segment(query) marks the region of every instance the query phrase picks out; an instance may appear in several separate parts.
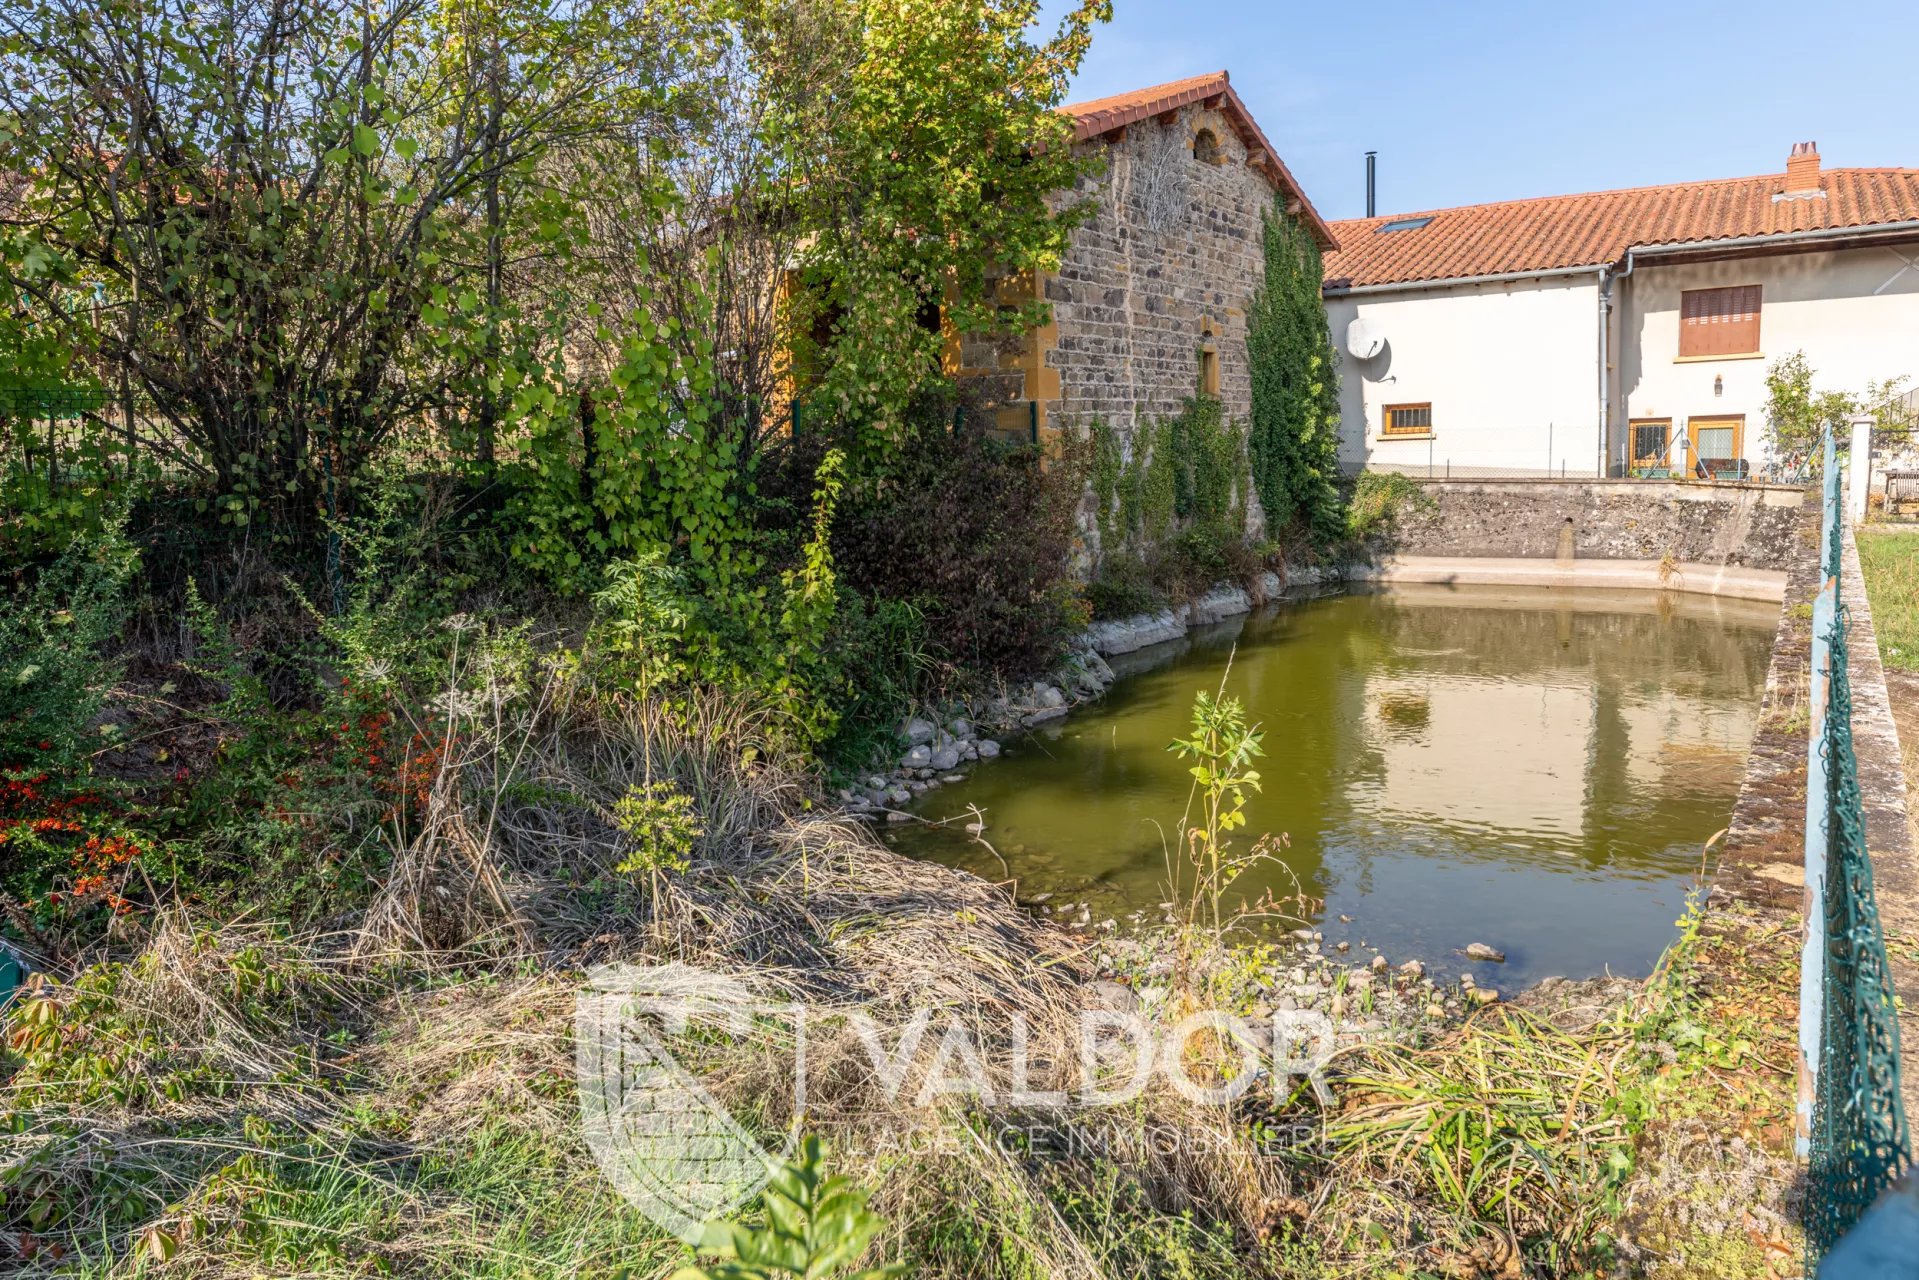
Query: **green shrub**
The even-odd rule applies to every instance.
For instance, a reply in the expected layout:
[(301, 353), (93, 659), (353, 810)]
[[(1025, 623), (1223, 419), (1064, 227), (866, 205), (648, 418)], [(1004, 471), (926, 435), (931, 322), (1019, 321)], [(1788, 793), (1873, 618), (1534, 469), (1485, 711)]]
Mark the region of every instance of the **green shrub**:
[(686, 872), (696, 840), (704, 833), (692, 798), (671, 781), (649, 782), (634, 785), (614, 804), (613, 822), (630, 843), (630, 848), (616, 868), (619, 872), (651, 875)]
[(806, 1280), (886, 1280), (905, 1271), (898, 1264), (862, 1269), (857, 1264), (887, 1223), (867, 1207), (868, 1194), (843, 1177), (825, 1174), (820, 1140), (809, 1136), (802, 1141), (798, 1158), (778, 1168), (762, 1193), (765, 1224), (708, 1223), (698, 1251), (721, 1260), (709, 1265), (684, 1267), (674, 1273), (673, 1280), (780, 1280), (783, 1276)]
[(138, 559), (120, 534), (121, 516), (114, 512), (97, 533), (82, 533), (38, 573), (0, 588), (0, 782), (0, 895), (16, 894), (37, 908), (44, 924), (56, 913), (62, 923), (92, 925), (101, 914), (125, 914), (134, 907), (123, 894), (150, 845), (93, 775), (91, 760), (97, 750), (114, 742), (120, 726), (98, 717), (120, 667), (106, 652), (124, 617), (125, 587)]
[(1259, 558), (1246, 536), (1248, 509), (1246, 433), (1226, 418), (1219, 399), (1198, 395), (1187, 401), (1179, 414), (1137, 429), (1131, 458), (1123, 458), (1112, 429), (1098, 422), (1091, 431), (1095, 517), (1101, 534), (1100, 555), (1087, 593), (1095, 617), (1115, 617), (1157, 609), (1168, 599), (1191, 599), (1224, 578), (1244, 576), (1257, 568)]
[(894, 728), (901, 716), (932, 693), (931, 684), (938, 665), (930, 655), (927, 622), (920, 608), (908, 600), (868, 599), (843, 587), (824, 659), (838, 675), (833, 687), (838, 718), (833, 735), (822, 745), (821, 754), (830, 766), (851, 769), (864, 765), (877, 753), (893, 746)]
[(98, 532), (76, 536), (63, 552), (37, 573), (26, 573), (3, 587), (0, 602), (0, 769), (15, 771), (28, 767), (62, 776), (80, 774), (101, 737), (91, 724), (118, 672), (103, 650), (124, 621), (126, 588), (139, 559), (121, 533), (121, 518), (112, 515)]
[(1087, 598), (1093, 617), (1100, 620), (1129, 617), (1137, 614), (1154, 612), (1166, 606), (1169, 597), (1143, 560), (1135, 555), (1121, 555), (1102, 558), (1098, 572), (1087, 586)]
[(604, 566), (604, 587), (594, 595), (596, 618), (589, 635), (589, 647), (615, 678), (641, 694), (710, 685), (733, 691), (765, 693), (784, 709), (787, 726), (809, 748), (831, 737), (836, 726), (841, 676), (828, 652), (841, 592), (830, 538), (843, 480), (843, 454), (828, 449), (813, 471), (815, 486), (793, 566), (778, 573), (775, 588), (763, 572), (757, 581), (722, 587), (693, 561), (673, 555), (665, 544), (647, 545)]
[(1361, 474), (1356, 483), (1347, 509), (1347, 537), (1355, 541), (1363, 541), (1387, 531), (1403, 511), (1429, 509), (1436, 505), (1424, 486), (1400, 473), (1367, 471)]
[[(1079, 501), (1086, 478), (1086, 460), (1071, 451), (1050, 460), (1029, 445), (1003, 443), (988, 436), (972, 420), (955, 433), (951, 403), (928, 397), (916, 408), (914, 436), (900, 449), (885, 480), (849, 496), (833, 534), (833, 551), (845, 583), (870, 601), (909, 601), (924, 619), (929, 645), (957, 664), (978, 670), (1023, 673), (1048, 667), (1088, 616), (1071, 571)], [(804, 468), (809, 444), (803, 439), (786, 465)]]

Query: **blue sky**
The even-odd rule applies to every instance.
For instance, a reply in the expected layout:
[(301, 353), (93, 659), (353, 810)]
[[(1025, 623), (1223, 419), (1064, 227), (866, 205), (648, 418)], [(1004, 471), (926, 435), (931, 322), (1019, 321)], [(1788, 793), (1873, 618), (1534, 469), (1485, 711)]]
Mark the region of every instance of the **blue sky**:
[[(1570, 3), (1273, 3), (1256, 0), (1115, 0), (1115, 20), (1098, 31), (1072, 96), (1090, 98), (1226, 67), (1237, 90), (1324, 217), (1356, 217), (1364, 213), (1363, 152), (1378, 149), (1380, 214), (1530, 196), (1781, 171), (1793, 141), (1817, 140), (1825, 166), (1919, 166), (1919, 4), (1856, 0), (1794, 5), (1768, 0), (1742, 4)], [(1048, 31), (1066, 4), (1045, 0)]]

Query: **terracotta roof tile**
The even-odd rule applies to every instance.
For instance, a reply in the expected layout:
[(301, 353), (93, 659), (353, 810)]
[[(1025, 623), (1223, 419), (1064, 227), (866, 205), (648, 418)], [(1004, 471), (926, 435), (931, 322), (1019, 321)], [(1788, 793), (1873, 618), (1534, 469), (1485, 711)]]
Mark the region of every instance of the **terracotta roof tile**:
[(1298, 202), (1300, 212), (1324, 250), (1336, 247), (1337, 240), (1232, 87), (1228, 73), (1224, 70), (1062, 107), (1061, 111), (1075, 120), (1075, 141), (1082, 142), (1097, 138), (1155, 116), (1216, 97), (1220, 99), (1219, 109), (1231, 122), (1247, 150), (1262, 152), (1265, 158), (1260, 168), (1277, 189)]
[[(1325, 280), (1331, 290), (1600, 265), (1621, 260), (1629, 248), (1880, 225), (1919, 219), (1919, 169), (1827, 169), (1820, 174), (1820, 194), (1782, 198), (1783, 174), (1520, 200), (1341, 221), (1331, 225), (1341, 247), (1325, 257)], [(1387, 222), (1430, 217), (1423, 228), (1381, 232)]]

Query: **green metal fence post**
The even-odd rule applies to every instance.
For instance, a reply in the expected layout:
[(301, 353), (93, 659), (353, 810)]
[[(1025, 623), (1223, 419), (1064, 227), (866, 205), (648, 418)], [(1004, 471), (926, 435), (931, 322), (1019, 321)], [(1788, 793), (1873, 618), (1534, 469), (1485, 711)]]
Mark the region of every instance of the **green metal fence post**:
[(0, 1008), (4, 1008), (24, 979), (24, 970), (21, 963), (4, 942), (0, 942)]

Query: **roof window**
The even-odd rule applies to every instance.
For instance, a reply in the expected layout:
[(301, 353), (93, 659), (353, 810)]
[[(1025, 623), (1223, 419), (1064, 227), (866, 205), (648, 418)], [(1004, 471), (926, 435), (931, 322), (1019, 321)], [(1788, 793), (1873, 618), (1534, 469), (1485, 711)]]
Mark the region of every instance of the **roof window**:
[(1433, 215), (1397, 219), (1387, 222), (1376, 228), (1376, 233), (1383, 233), (1416, 230), (1424, 227), (1433, 221)]

